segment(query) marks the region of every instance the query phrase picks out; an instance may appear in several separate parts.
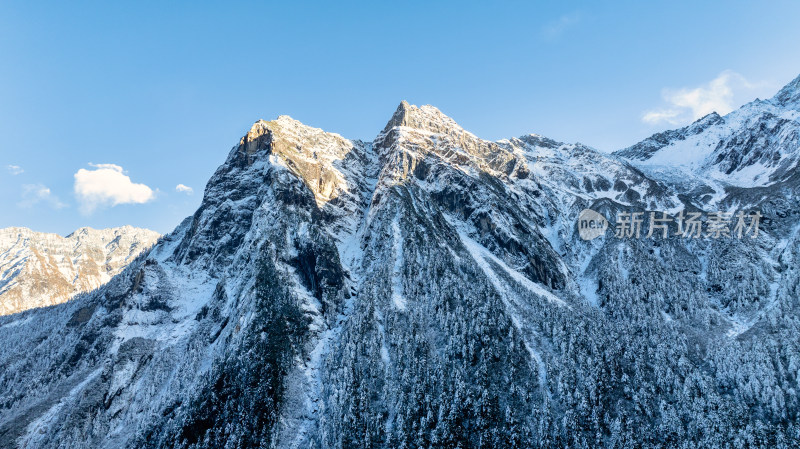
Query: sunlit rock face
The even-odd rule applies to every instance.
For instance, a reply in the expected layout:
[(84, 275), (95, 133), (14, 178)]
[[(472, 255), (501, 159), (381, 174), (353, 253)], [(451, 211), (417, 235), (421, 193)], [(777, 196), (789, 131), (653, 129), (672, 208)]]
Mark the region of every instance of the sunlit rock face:
[(125, 227), (97, 230), (89, 228), (81, 228), (66, 237), (53, 234), (35, 232), (26, 228), (10, 228), (0, 229), (0, 314), (10, 314), (37, 307), (48, 306), (65, 302), (77, 294), (94, 290), (107, 282), (143, 251), (148, 249), (157, 241), (159, 234), (153, 231), (125, 226)]
[[(766, 122), (711, 116), (692, 128), (654, 136), (624, 152), (608, 155), (581, 144), (562, 143), (535, 134), (491, 142), (467, 132), (436, 108), (402, 103), (372, 142), (347, 139), (287, 118), (256, 122), (209, 180), (200, 209), (105, 285), (62, 305), (0, 317), (0, 343), (0, 377), (0, 447), (350, 448), (613, 447), (796, 447), (798, 411), (800, 248), (796, 216), (798, 184), (792, 175), (764, 183), (742, 184), (742, 170), (725, 173), (733, 160), (762, 160), (752, 142), (790, 143), (791, 122), (774, 129)], [(670, 233), (665, 237), (614, 237), (619, 214), (710, 213), (736, 208), (763, 214), (759, 238), (688, 238)], [(711, 157), (696, 165), (645, 164), (663, 149), (702, 135), (692, 150)], [(785, 91), (763, 111), (790, 120), (795, 102), (793, 91)], [(590, 239), (579, 236), (579, 217), (609, 224)], [(732, 137), (715, 141), (708, 132), (723, 122)]]

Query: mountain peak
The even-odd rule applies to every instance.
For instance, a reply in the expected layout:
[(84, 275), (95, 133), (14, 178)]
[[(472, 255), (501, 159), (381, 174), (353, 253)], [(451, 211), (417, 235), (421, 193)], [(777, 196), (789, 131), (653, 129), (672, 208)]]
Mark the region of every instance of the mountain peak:
[(257, 120), (251, 127), (245, 136), (242, 137), (239, 143), (239, 147), (243, 153), (249, 156), (260, 150), (267, 149), (271, 140), (271, 131), (269, 128), (269, 122), (262, 120)]
[(387, 131), (397, 126), (406, 126), (409, 121), (409, 116), (413, 113), (412, 109), (416, 109), (416, 107), (409, 104), (406, 100), (402, 100), (401, 102), (385, 127), (384, 131)]
[(688, 125), (682, 128), (660, 132), (655, 134), (632, 146), (615, 152), (616, 155), (635, 160), (642, 161), (648, 160), (661, 150), (678, 142), (684, 141), (692, 137), (702, 133), (711, 127), (725, 122), (725, 119), (716, 112), (711, 112)]
[(304, 134), (323, 131), (307, 126), (287, 115), (281, 115), (277, 119), (270, 121), (266, 121), (262, 119), (257, 120), (251, 127), (249, 131), (240, 139), (239, 146), (240, 153), (246, 156), (251, 163), (255, 154), (263, 151), (270, 152), (273, 143), (277, 135), (291, 135)]
[(387, 133), (397, 127), (404, 127), (436, 133), (441, 133), (449, 130), (464, 131), (454, 120), (444, 114), (436, 107), (429, 105), (418, 106), (410, 104), (403, 99), (398, 107), (390, 119), (382, 133)]
[(799, 76), (782, 88), (773, 98), (774, 101), (782, 106), (795, 108), (800, 107), (800, 76)]

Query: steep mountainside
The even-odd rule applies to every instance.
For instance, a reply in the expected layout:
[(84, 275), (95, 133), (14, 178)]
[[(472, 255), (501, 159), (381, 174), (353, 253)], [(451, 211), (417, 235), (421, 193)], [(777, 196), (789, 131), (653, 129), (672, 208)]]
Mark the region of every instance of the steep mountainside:
[[(616, 224), (617, 213), (711, 213), (708, 187), (692, 178), (660, 177), (641, 167), (631, 152), (611, 157), (579, 144), (565, 144), (534, 135), (495, 142), (480, 139), (431, 106), (416, 107), (403, 102), (373, 142), (352, 141), (284, 117), (255, 123), (209, 181), (199, 210), (102, 288), (59, 306), (0, 318), (0, 349), (0, 447), (352, 448), (583, 447), (793, 447), (800, 443), (797, 424), (800, 357), (798, 302), (800, 242), (791, 206), (798, 195), (796, 182), (737, 187), (735, 169), (713, 202), (763, 214), (758, 238), (685, 238), (670, 230), (668, 237), (615, 238), (611, 230), (597, 240), (581, 240), (577, 223), (581, 211), (590, 207)], [(759, 133), (760, 121), (727, 121), (738, 134)], [(678, 131), (639, 145), (649, 149), (688, 133)], [(753, 149), (743, 144), (735, 149), (748, 161)], [(798, 155), (788, 147), (779, 150), (788, 161)], [(790, 114), (789, 107), (774, 104), (775, 114)]]
[(81, 228), (64, 238), (56, 234), (40, 233), (24, 228), (10, 228), (0, 229), (0, 315), (15, 313), (32, 308), (58, 304), (66, 301), (78, 293), (92, 290), (106, 283), (140, 253), (150, 247), (157, 241), (159, 234), (152, 231), (125, 226), (125, 227), (97, 230), (89, 228)]

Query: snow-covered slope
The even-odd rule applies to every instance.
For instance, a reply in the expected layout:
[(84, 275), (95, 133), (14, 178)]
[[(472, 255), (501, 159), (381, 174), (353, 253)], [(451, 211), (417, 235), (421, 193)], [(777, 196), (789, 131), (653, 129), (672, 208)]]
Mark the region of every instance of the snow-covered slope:
[(748, 187), (768, 186), (792, 176), (800, 159), (800, 76), (769, 100), (756, 100), (723, 117), (712, 113), (681, 129), (656, 134), (633, 146), (619, 151), (617, 155), (628, 159), (642, 169), (652, 173), (673, 174), (679, 177), (689, 176), (723, 186)]
[(95, 289), (109, 281), (140, 253), (150, 247), (157, 241), (159, 234), (148, 230), (126, 226), (101, 230), (82, 228), (65, 237), (53, 234), (35, 232), (26, 228), (10, 228), (0, 229), (0, 315), (9, 314), (33, 308), (62, 303), (77, 294)]
[[(758, 239), (615, 238), (579, 239), (576, 221), (582, 209), (590, 208), (613, 220), (617, 212), (706, 211), (708, 186), (654, 176), (635, 160), (533, 135), (490, 143), (470, 133), (436, 109), (402, 102), (373, 142), (350, 140), (287, 118), (256, 122), (210, 179), (199, 210), (103, 287), (61, 305), (0, 318), (0, 349), (0, 447), (353, 448), (438, 447), (789, 447), (798, 443), (800, 349), (797, 293), (800, 277), (795, 201), (799, 184), (786, 182), (727, 191), (725, 200), (760, 208), (765, 221)], [(758, 133), (761, 123), (742, 119), (738, 133)]]

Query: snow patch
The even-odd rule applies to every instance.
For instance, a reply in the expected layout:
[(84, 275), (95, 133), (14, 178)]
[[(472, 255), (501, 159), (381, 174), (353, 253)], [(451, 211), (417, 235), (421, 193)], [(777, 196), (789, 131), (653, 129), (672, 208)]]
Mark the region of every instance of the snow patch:
[(462, 230), (458, 230), (459, 237), (467, 250), (493, 284), (504, 297), (511, 293), (505, 285), (500, 279), (487, 261), (487, 259), (499, 266), (514, 280), (519, 284), (535, 294), (553, 303), (570, 308), (564, 301), (551, 293), (540, 285), (535, 283), (517, 271), (510, 267), (484, 247), (472, 239)]
[(393, 250), (395, 257), (392, 274), (392, 300), (396, 308), (402, 311), (406, 310), (407, 300), (403, 295), (402, 276), (402, 271), (404, 264), (403, 247), (402, 234), (399, 225), (399, 218), (397, 214), (392, 222), (393, 244)]

